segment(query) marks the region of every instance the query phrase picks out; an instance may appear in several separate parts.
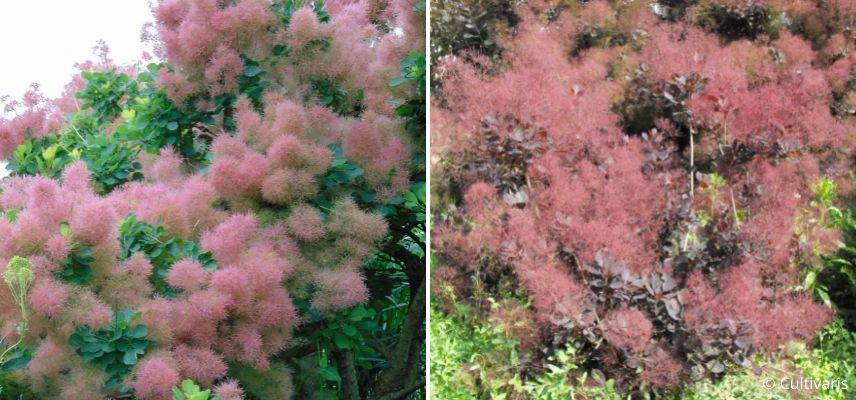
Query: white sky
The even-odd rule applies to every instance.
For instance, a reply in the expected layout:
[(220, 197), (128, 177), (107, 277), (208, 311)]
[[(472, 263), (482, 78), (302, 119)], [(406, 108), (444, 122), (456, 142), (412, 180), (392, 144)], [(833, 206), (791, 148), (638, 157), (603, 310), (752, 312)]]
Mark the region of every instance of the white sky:
[[(141, 26), (153, 20), (148, 0), (3, 0), (0, 4), (0, 92), (0, 96), (9, 95), (14, 99), (20, 98), (32, 83), (39, 83), (42, 92), (49, 98), (58, 97), (75, 71), (74, 63), (94, 59), (93, 47), (103, 39), (110, 48), (110, 56), (118, 65), (127, 64), (140, 60), (142, 53), (149, 48), (140, 41)], [(0, 160), (0, 178), (6, 175), (5, 164)]]
[(153, 19), (147, 0), (5, 0), (0, 3), (0, 48), (2, 60), (0, 64), (0, 95), (6, 94), (18, 99), (33, 82), (40, 84), (43, 93), (49, 98), (58, 96), (74, 72), (74, 63), (95, 58), (92, 49), (100, 39), (105, 40), (110, 48), (110, 55), (119, 65), (139, 60), (143, 51), (147, 48), (140, 40), (140, 34), (143, 24)]

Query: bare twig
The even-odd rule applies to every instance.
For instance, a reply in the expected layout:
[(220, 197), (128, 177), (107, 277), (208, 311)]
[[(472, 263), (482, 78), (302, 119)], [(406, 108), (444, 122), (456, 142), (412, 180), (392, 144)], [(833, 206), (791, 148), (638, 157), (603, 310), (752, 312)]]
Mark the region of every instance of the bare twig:
[(692, 201), (694, 194), (694, 179), (695, 175), (694, 162), (694, 135), (695, 133), (694, 128), (691, 127), (690, 130), (690, 188), (690, 200)]
[(425, 386), (425, 379), (423, 378), (414, 383), (409, 386), (402, 389), (377, 398), (374, 400), (396, 400), (401, 399)]
[[(690, 179), (690, 187), (689, 194), (690, 208), (692, 208), (692, 204), (694, 197), (694, 181), (695, 177), (694, 160), (694, 136), (695, 132), (694, 128), (690, 127), (690, 135), (689, 139), (690, 149), (690, 171), (689, 175)], [(681, 248), (682, 251), (685, 251), (688, 245), (690, 234), (689, 228), (685, 235)]]
[(733, 192), (733, 189), (729, 189), (730, 192), (731, 202), (735, 224), (737, 226), (741, 225), (740, 224), (739, 216), (738, 216), (736, 204)]

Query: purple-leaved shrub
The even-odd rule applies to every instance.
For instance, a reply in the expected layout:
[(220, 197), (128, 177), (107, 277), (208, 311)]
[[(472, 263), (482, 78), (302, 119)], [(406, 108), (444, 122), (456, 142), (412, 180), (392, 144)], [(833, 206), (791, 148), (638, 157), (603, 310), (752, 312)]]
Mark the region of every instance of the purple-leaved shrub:
[[(488, 69), (468, 63), (472, 56), (442, 58), (433, 70), (440, 83), (432, 112), (432, 146), (435, 163), (434, 209), (440, 209), (432, 236), (444, 280), (464, 292), (470, 289), (467, 277), (483, 280), (479, 287), (499, 291), (507, 280), (520, 284), (532, 301), (531, 312), (541, 330), (542, 344), (556, 345), (571, 336), (585, 342), (595, 364), (626, 387), (671, 387), (690, 377), (719, 376), (732, 366), (748, 364), (753, 351), (771, 351), (791, 340), (809, 340), (831, 318), (831, 309), (812, 299), (802, 286), (807, 266), (839, 246), (836, 231), (805, 218), (814, 211), (812, 187), (824, 177), (850, 191), (856, 125), (852, 117), (835, 110), (854, 78), (853, 45), (834, 34), (811, 43), (798, 25), (773, 37), (739, 31), (742, 20), (715, 27), (693, 24), (693, 19), (660, 17), (644, 2), (593, 2), (559, 8), (537, 1), (518, 6), (516, 33), (503, 40), (503, 61)], [(852, 10), (837, 2), (840, 20), (823, 22), (833, 32), (852, 25)], [(791, 2), (756, 2), (773, 8)], [(736, 2), (699, 2), (696, 12), (710, 4)]]

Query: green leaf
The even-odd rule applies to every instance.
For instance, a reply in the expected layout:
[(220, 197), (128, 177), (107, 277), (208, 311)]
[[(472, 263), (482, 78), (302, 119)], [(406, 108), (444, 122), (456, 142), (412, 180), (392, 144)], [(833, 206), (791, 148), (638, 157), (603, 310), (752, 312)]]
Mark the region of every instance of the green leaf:
[(144, 353), (145, 350), (148, 346), (150, 342), (147, 340), (137, 340), (132, 343), (132, 348), (137, 352), (141, 354)]
[(60, 235), (67, 239), (71, 238), (72, 234), (69, 224), (65, 222), (64, 222), (60, 224)]
[(396, 87), (408, 81), (408, 79), (404, 77), (399, 76), (390, 80), (389, 85), (391, 87)]
[(251, 66), (247, 66), (244, 72), (244, 75), (248, 77), (254, 77), (258, 75), (262, 72), (263, 72), (261, 68), (257, 65), (249, 65)]
[(53, 162), (59, 149), (59, 144), (54, 144), (56, 145), (51, 146), (42, 151), (42, 156), (49, 164)]
[(359, 193), (359, 196), (360, 200), (366, 203), (370, 203), (375, 200), (376, 194), (372, 191), (363, 191)]
[(337, 347), (341, 348), (342, 349), (349, 349), (351, 346), (351, 342), (350, 340), (347, 336), (337, 333), (333, 335), (333, 340)]
[(208, 400), (211, 392), (210, 389), (208, 389), (204, 391), (201, 391), (192, 395), (187, 399), (189, 400)]
[(130, 352), (128, 352), (123, 354), (122, 362), (126, 365), (132, 366), (136, 364), (137, 362), (137, 353), (134, 351)]
[(340, 385), (341, 381), (341, 378), (338, 372), (335, 368), (331, 367), (321, 368), (320, 373), (321, 377), (328, 381), (334, 382)]
[[(11, 372), (25, 368), (31, 360), (32, 357), (31, 352), (27, 347), (19, 347), (7, 354), (7, 358), (5, 362), (0, 364), (0, 373), (6, 373)], [(5, 347), (0, 340), (0, 348)]]
[(824, 303), (825, 304), (830, 307), (832, 306), (832, 302), (830, 297), (827, 291), (818, 291), (817, 294)]
[(121, 116), (125, 121), (133, 119), (136, 115), (136, 111), (133, 109), (126, 109), (121, 112)]
[(403, 104), (395, 108), (396, 114), (397, 116), (404, 117), (408, 116), (413, 113), (414, 108), (413, 105), (409, 104)]
[(804, 282), (804, 286), (807, 288), (812, 288), (814, 285), (817, 276), (815, 271), (808, 271), (805, 278)]
[(130, 335), (135, 338), (145, 338), (148, 334), (148, 330), (147, 326), (143, 325), (137, 325), (131, 330)]
[(85, 362), (91, 362), (102, 355), (102, 353), (89, 353), (85, 352), (81, 354), (81, 359)]
[(201, 388), (192, 381), (194, 380), (186, 379), (180, 384), (182, 385), (182, 389), (184, 393), (190, 395), (199, 393), (200, 389)]
[(358, 336), (359, 334), (358, 330), (353, 326), (351, 325), (347, 325), (343, 327), (343, 333), (348, 336), (353, 337)]
[(91, 353), (102, 352), (102, 343), (98, 342), (91, 342), (89, 343), (85, 343), (81, 348), (82, 351)]
[(354, 307), (350, 312), (349, 319), (352, 321), (356, 322), (361, 320), (367, 316), (367, 314), (366, 310), (362, 307)]
[(403, 194), (404, 199), (406, 204), (414, 204), (412, 205), (418, 204), (418, 199), (416, 195), (412, 192), (408, 191)]

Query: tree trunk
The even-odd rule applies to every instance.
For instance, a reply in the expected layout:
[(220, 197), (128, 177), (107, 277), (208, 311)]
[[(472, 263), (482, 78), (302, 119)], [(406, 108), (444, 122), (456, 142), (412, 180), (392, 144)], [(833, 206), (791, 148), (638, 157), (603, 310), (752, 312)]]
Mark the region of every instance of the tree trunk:
[[(401, 398), (418, 389), (412, 386), (425, 379), (419, 374), (423, 345), (426, 301), (425, 286), (425, 279), (423, 279), (410, 305), (408, 314), (393, 352), (393, 357), (389, 360), (389, 365), (381, 374), (373, 391), (373, 399), (391, 399)], [(398, 393), (400, 397), (389, 397)]]
[(332, 353), (342, 380), (341, 386), (343, 395), (343, 400), (360, 400), (360, 391), (353, 355), (350, 351), (336, 348)]

